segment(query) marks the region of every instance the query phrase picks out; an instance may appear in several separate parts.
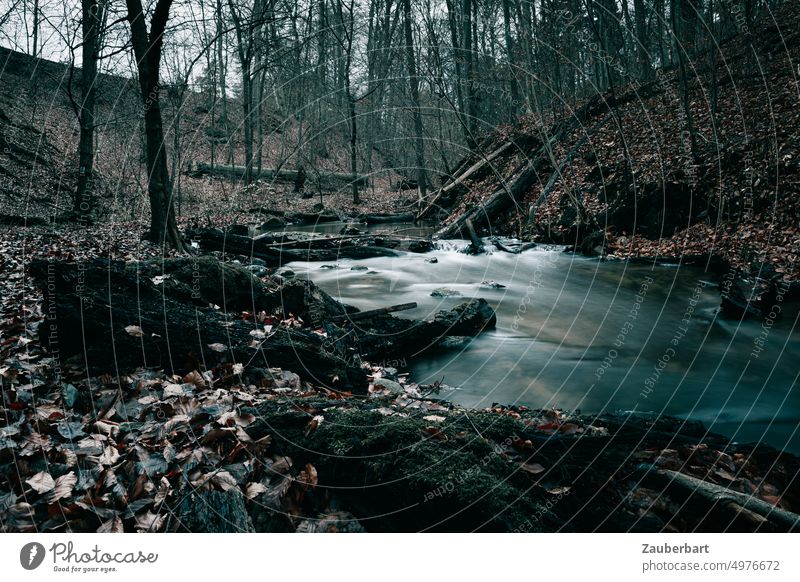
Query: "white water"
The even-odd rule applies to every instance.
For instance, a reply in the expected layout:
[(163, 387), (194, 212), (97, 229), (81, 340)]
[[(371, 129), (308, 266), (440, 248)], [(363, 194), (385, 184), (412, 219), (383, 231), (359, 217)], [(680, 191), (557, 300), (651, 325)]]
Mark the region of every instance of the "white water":
[[(399, 257), (338, 261), (338, 269), (321, 269), (322, 263), (293, 263), (287, 266), (301, 276), (307, 276), (340, 301), (365, 309), (416, 301), (419, 308), (397, 316), (426, 319), (469, 298), (483, 297), (497, 310), (497, 329), (477, 337), (461, 350), (415, 357), (406, 361), (413, 380), (424, 384), (439, 380), (458, 388), (447, 397), (469, 407), (485, 407), (495, 402), (536, 407), (556, 407), (587, 412), (631, 410), (669, 414), (703, 421), (710, 430), (728, 435), (741, 442), (764, 441), (776, 447), (800, 452), (798, 424), (800, 393), (796, 385), (800, 364), (800, 338), (793, 331), (797, 312), (787, 312), (768, 330), (762, 351), (756, 353), (754, 340), (763, 335), (762, 322), (721, 320), (718, 316), (719, 292), (699, 269), (687, 267), (653, 267), (622, 262), (601, 262), (539, 247), (516, 256), (501, 252), (476, 256), (459, 253), (464, 241), (453, 241), (428, 254), (401, 253)], [(460, 292), (460, 297), (433, 298), (429, 293), (440, 286)], [(495, 290), (480, 284), (490, 279), (507, 287)], [(369, 271), (350, 270), (353, 265), (367, 266)], [(425, 261), (432, 257), (439, 259), (435, 265)]]

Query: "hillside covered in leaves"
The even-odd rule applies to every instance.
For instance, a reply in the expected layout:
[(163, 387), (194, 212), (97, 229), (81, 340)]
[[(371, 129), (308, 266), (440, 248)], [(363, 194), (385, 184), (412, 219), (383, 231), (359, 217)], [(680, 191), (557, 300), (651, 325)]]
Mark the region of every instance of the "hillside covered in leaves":
[(521, 119), (517, 125), (498, 128), (460, 168), (465, 169), (484, 160), (490, 161), (437, 201), (451, 220), (508, 187), (531, 166), (545, 141), (551, 141), (531, 186), (516, 196), (511, 210), (474, 220), (487, 232), (510, 233), (540, 241), (573, 245), (580, 249), (587, 237), (592, 237), (586, 252), (599, 253), (608, 258), (655, 257), (671, 260), (687, 256), (716, 255), (747, 271), (767, 270), (796, 280), (800, 274), (800, 185), (797, 178), (800, 171), (800, 93), (795, 64), (800, 56), (800, 6), (790, 2), (773, 15), (765, 17), (752, 32), (747, 30), (719, 43), (720, 57), (712, 63), (700, 53), (691, 63), (688, 88), (695, 144), (691, 143), (676, 67), (658, 70), (651, 81), (627, 83), (584, 102), (565, 105), (562, 118), (555, 114), (550, 122), (534, 114)]

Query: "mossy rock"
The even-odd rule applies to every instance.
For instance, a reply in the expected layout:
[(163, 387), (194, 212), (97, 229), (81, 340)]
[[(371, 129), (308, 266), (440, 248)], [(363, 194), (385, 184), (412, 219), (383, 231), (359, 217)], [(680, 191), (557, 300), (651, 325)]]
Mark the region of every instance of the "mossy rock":
[[(368, 531), (513, 531), (535, 514), (546, 515), (540, 502), (541, 493), (531, 478), (496, 450), (492, 440), (478, 436), (468, 420), (455, 415), (440, 423), (423, 420), (424, 413), (386, 416), (375, 410), (375, 401), (331, 407), (331, 400), (303, 399), (303, 409), (321, 411), (325, 419), (315, 431), (305, 434), (310, 414), (297, 409), (296, 402), (269, 402), (251, 410), (259, 420), (247, 430), (254, 439), (272, 433), (277, 454), (291, 456), (297, 465), (311, 461), (318, 470), (320, 487), (326, 487), (348, 510), (353, 512)], [(497, 435), (525, 427), (521, 423), (492, 414), (502, 426), (494, 430)], [(479, 423), (489, 428), (491, 424), (487, 418)]]

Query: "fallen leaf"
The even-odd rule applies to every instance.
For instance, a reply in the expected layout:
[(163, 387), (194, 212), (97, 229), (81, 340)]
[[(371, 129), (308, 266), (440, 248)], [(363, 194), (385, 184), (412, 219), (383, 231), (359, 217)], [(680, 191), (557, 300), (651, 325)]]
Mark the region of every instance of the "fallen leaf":
[(317, 428), (324, 420), (324, 416), (320, 415), (317, 415), (312, 418), (312, 420), (307, 424), (305, 432), (305, 436), (307, 436)]
[(144, 333), (140, 326), (130, 325), (125, 327), (125, 331), (130, 335), (136, 337), (143, 337)]
[(303, 484), (304, 489), (313, 488), (317, 485), (318, 481), (318, 476), (317, 471), (314, 466), (310, 464), (306, 464), (305, 468), (298, 474), (297, 480), (302, 486)]
[(545, 490), (549, 493), (555, 495), (559, 495), (564, 494), (570, 491), (571, 487), (569, 486), (561, 486), (553, 488)]
[(120, 458), (120, 455), (116, 448), (111, 446), (106, 446), (102, 454), (99, 458), (99, 462), (103, 465), (107, 466), (115, 464)]
[(545, 471), (545, 468), (541, 464), (537, 463), (530, 463), (524, 462), (520, 464), (520, 468), (532, 475), (536, 475), (541, 473)]
[(55, 481), (49, 473), (41, 471), (25, 481), (38, 493), (41, 494), (51, 491), (55, 488)]
[(253, 499), (262, 493), (267, 492), (267, 487), (261, 483), (255, 482), (248, 484), (248, 485), (245, 491), (245, 499)]
[(115, 515), (115, 516), (102, 523), (98, 529), (97, 528), (97, 533), (124, 533), (123, 522), (119, 515)]
[(583, 429), (576, 424), (572, 423), (565, 423), (558, 428), (558, 432), (565, 435), (571, 435), (583, 432)]
[(55, 484), (47, 499), (48, 503), (52, 503), (59, 500), (70, 496), (77, 482), (77, 476), (72, 471), (56, 479)]
[(161, 530), (166, 520), (166, 516), (155, 514), (148, 510), (147, 512), (137, 517), (135, 526), (137, 530), (142, 532), (144, 531), (153, 532)]
[(215, 485), (219, 487), (222, 491), (226, 491), (230, 489), (238, 486), (236, 480), (229, 472), (225, 471), (218, 471), (210, 478), (210, 482)]

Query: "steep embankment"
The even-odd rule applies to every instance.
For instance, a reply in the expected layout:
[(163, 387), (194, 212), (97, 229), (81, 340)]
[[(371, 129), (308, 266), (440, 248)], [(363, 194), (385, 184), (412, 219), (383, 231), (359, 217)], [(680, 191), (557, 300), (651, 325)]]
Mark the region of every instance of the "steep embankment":
[[(675, 258), (713, 254), (734, 268), (772, 278), (800, 278), (800, 186), (799, 90), (794, 65), (800, 54), (800, 7), (793, 3), (762, 23), (753, 34), (742, 33), (720, 44), (715, 75), (710, 71), (708, 54), (698, 55), (690, 65), (689, 97), (696, 142), (693, 155), (676, 69), (658, 70), (652, 81), (627, 85), (584, 102), (544, 131), (534, 116), (523, 117), (514, 128), (499, 128), (471, 159), (465, 160), (450, 189), (435, 201), (449, 212), (442, 233), (453, 235), (468, 210), (484, 204), (489, 211), (473, 211), (472, 222), (484, 232), (509, 232), (537, 240), (573, 245), (582, 252), (620, 258), (637, 257)], [(717, 83), (716, 107), (711, 88), (714, 75)]]

